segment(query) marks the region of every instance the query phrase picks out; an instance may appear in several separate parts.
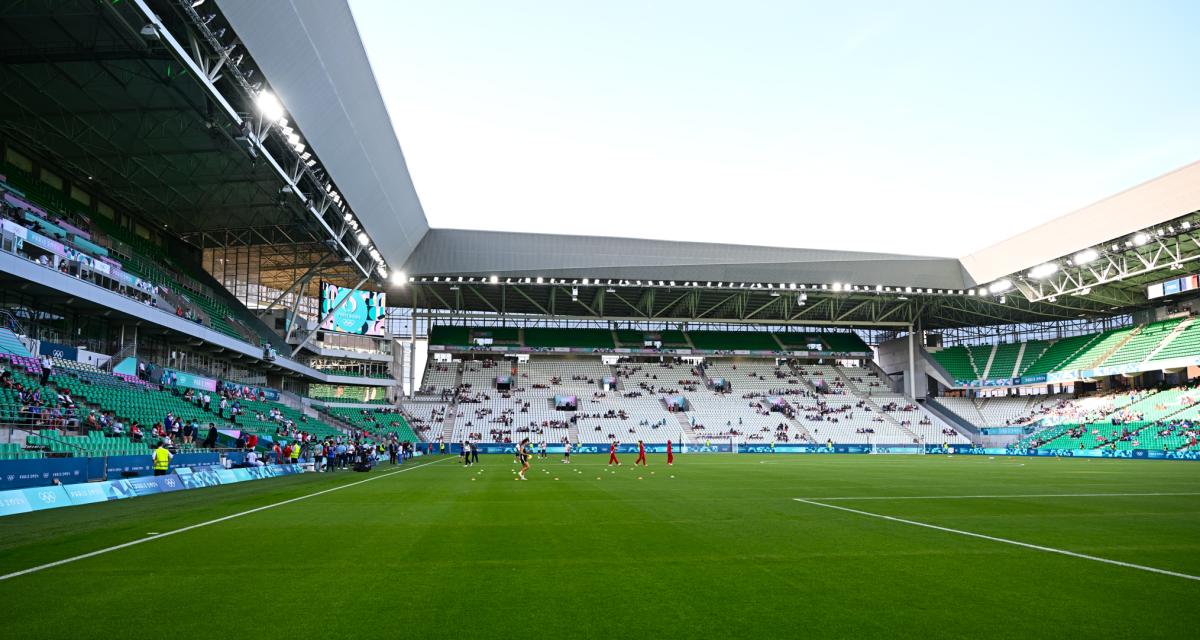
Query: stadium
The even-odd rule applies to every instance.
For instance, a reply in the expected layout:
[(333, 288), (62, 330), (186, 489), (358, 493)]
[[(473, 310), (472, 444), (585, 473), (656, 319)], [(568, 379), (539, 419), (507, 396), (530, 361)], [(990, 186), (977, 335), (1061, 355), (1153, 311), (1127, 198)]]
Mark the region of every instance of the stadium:
[[(820, 232), (790, 235), (751, 217), (696, 221), (681, 211), (661, 211), (671, 225), (716, 228), (711, 238), (641, 237), (633, 226), (591, 219), (588, 233), (439, 226), (403, 151), (405, 125), (388, 93), (363, 3), (338, 0), (12, 0), (0, 3), (0, 558), (0, 593), (11, 638), (251, 634), (257, 637), (596, 637), (626, 632), (647, 637), (1052, 637), (1068, 629), (1087, 637), (1188, 637), (1200, 572), (1200, 161), (1124, 185), (1109, 196), (1009, 234), (987, 231), (979, 248), (950, 257), (909, 253), (888, 231), (806, 217)], [(881, 214), (901, 233), (932, 234), (923, 219)], [(758, 244), (742, 243), (735, 226), (757, 227)], [(893, 251), (864, 250), (870, 235)]]

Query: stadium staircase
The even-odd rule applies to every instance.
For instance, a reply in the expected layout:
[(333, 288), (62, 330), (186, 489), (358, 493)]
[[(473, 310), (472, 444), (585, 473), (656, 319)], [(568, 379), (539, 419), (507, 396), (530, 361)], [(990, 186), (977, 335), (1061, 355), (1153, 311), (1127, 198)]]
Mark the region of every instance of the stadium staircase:
[(852, 392), (855, 396), (864, 397), (869, 396), (869, 393), (864, 392), (846, 373), (841, 366), (835, 365), (833, 368), (836, 374), (841, 380)]
[[(920, 437), (914, 432), (904, 425), (892, 415), (884, 411), (881, 406), (876, 403), (872, 397), (862, 397), (867, 406), (871, 407), (871, 410), (882, 416), (887, 421), (909, 437), (911, 442), (916, 442), (920, 441)], [(907, 396), (903, 396), (904, 402), (911, 402)]]
[[(933, 397), (928, 397), (919, 403), (926, 411), (944, 423), (975, 442), (979, 442), (982, 436), (978, 425), (949, 407), (939, 402)], [(981, 415), (979, 425), (984, 422)]]
[(688, 442), (688, 437), (692, 429), (688, 416), (685, 412), (674, 412), (673, 414), (676, 418), (681, 428), (682, 440), (684, 442)]
[(443, 425), (443, 430), (439, 437), (444, 442), (449, 443), (453, 441), (452, 438), (454, 432), (454, 428), (458, 414), (458, 403), (455, 401), (446, 406), (446, 416)]
[(619, 365), (609, 365), (609, 367), (615, 380), (615, 385), (614, 390), (619, 392), (624, 390), (625, 388), (622, 377), (619, 373)]
[(813, 434), (809, 431), (804, 423), (789, 416), (788, 422), (794, 429), (797, 432), (808, 442), (813, 443), (817, 442)]
[(806, 375), (802, 375), (797, 367), (789, 360), (789, 367), (795, 376), (809, 392), (815, 393), (819, 393), (817, 388)]
[(1019, 374), (1026, 350), (1029, 343), (1025, 341), (1019, 343), (1019, 348), (1013, 370), (1013, 377), (1017, 377)]
[(1185, 333), (1197, 320), (1193, 317), (1189, 317), (1177, 325), (1173, 329), (1146, 357), (1143, 361), (1152, 361), (1165, 349), (1181, 335)]
[(992, 345), (984, 367), (981, 374), (981, 379), (987, 379), (989, 378), (996, 354), (998, 350), (997, 345)]
[(328, 425), (342, 432), (348, 436), (354, 431), (354, 427), (340, 417), (327, 410), (317, 412), (320, 419)]
[(1135, 327), (1124, 335), (1121, 339), (1117, 341), (1097, 359), (1087, 364), (1085, 368), (1089, 368), (1099, 366), (1107, 360), (1124, 346), (1140, 334), (1145, 325), (1140, 325)]
[(0, 328), (0, 353), (7, 353), (27, 358), (32, 357), (32, 355), (17, 335), (7, 328)]

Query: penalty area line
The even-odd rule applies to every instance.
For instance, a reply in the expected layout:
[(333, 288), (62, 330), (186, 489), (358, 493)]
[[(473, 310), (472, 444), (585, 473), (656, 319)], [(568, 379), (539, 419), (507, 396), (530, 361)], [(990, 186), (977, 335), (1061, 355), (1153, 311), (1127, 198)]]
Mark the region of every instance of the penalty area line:
[(1075, 552), (962, 530), (881, 514), (799, 498), (793, 498), (795, 501), (811, 505), (904, 524), (995, 542), (1101, 563), (1196, 581), (1200, 581), (1200, 576), (1193, 575)]
[(71, 563), (148, 542), (159, 540), (178, 534), (292, 503), (402, 473), (439, 463), (450, 458), (438, 460), (382, 474), (361, 480), (251, 509), (195, 524), (164, 532), (60, 560), (17, 571), (0, 576), (0, 581), (3, 581)]

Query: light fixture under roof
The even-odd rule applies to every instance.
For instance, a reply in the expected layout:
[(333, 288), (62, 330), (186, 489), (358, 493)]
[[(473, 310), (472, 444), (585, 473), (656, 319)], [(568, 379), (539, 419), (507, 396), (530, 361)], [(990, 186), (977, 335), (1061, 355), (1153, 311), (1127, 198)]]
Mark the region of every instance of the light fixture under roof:
[(273, 123), (277, 122), (283, 118), (285, 114), (284, 108), (276, 96), (271, 92), (267, 90), (263, 90), (258, 93), (255, 101), (260, 114), (269, 122)]
[(1028, 272), (1029, 277), (1036, 279), (1042, 279), (1050, 276), (1057, 272), (1059, 268), (1057, 263), (1049, 262), (1034, 267)]
[(1011, 289), (1012, 285), (1011, 281), (1007, 279), (1002, 279), (993, 283), (988, 287), (988, 291), (993, 294), (1002, 293)]
[(1082, 266), (1090, 263), (1096, 260), (1099, 256), (1098, 251), (1092, 248), (1088, 248), (1076, 253), (1072, 258), (1072, 262), (1077, 266)]

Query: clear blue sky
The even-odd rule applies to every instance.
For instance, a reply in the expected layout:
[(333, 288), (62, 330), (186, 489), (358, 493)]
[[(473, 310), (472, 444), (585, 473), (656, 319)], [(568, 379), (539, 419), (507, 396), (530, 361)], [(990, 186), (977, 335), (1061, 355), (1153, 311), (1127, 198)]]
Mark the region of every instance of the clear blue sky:
[(574, 233), (960, 256), (1200, 158), (1200, 2), (822, 2), (592, 1), (349, 0), (428, 218), (435, 227)]

